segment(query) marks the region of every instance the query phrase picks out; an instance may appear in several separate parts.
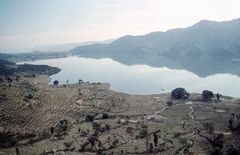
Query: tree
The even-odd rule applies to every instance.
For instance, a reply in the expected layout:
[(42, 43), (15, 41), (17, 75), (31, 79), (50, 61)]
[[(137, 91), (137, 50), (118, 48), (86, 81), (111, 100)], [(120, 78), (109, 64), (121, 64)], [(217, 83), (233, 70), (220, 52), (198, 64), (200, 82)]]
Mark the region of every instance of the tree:
[(184, 88), (178, 88), (174, 89), (171, 93), (171, 97), (175, 99), (188, 99), (190, 95)]
[(153, 144), (151, 143), (150, 142), (149, 153), (153, 153)]
[(59, 83), (59, 82), (60, 81), (56, 80), (52, 83), (57, 86)]
[(18, 82), (20, 80), (20, 76), (16, 76), (16, 81)]
[(229, 125), (228, 126), (232, 133), (236, 135), (239, 135), (240, 133), (240, 114), (233, 114), (235, 113), (231, 114), (231, 116), (229, 121)]
[(10, 83), (13, 81), (10, 77), (7, 77), (7, 82)]
[(105, 125), (106, 130), (110, 130), (111, 126), (112, 125), (106, 124)]
[(173, 106), (174, 103), (172, 101), (168, 101), (170, 102), (167, 102), (167, 104), (169, 107)]
[(101, 124), (100, 124), (97, 122), (93, 122), (92, 125), (93, 131), (94, 129), (96, 133), (97, 131), (97, 133), (102, 131)]
[(213, 97), (214, 99), (214, 93), (213, 92), (208, 90), (204, 90), (202, 93), (203, 100), (206, 101), (211, 101), (212, 99)]
[(16, 152), (16, 155), (20, 155), (20, 152), (18, 148), (15, 148)]
[(158, 142), (158, 137), (156, 133), (153, 134), (154, 137), (153, 142), (154, 140), (154, 145), (157, 146)]
[(148, 134), (148, 126), (144, 125), (142, 125), (139, 132), (139, 138), (145, 138)]
[(218, 93), (216, 95), (218, 101), (220, 101), (220, 98), (222, 95)]
[(78, 81), (79, 85), (80, 84), (84, 81), (80, 79)]
[(133, 127), (128, 127), (127, 126), (126, 131), (128, 134), (132, 134), (133, 132)]

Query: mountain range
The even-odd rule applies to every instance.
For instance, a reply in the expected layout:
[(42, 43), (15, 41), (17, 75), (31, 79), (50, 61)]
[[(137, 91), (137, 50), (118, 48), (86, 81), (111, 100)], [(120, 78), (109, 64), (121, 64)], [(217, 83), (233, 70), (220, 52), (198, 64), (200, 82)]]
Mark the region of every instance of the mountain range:
[(203, 20), (189, 27), (185, 28), (174, 29), (164, 32), (154, 32), (140, 36), (129, 36), (131, 35), (124, 36), (108, 44), (96, 44), (85, 46), (79, 46), (69, 51), (74, 55), (80, 55), (86, 57), (99, 58), (103, 58), (107, 57), (128, 65), (141, 64), (145, 64), (156, 67), (166, 66), (175, 69), (185, 69), (195, 73), (200, 76), (206, 76), (218, 73), (228, 73), (240, 75), (240, 61), (234, 61), (239, 60), (240, 56), (240, 18), (229, 21), (221, 22)]
[(34, 51), (49, 52), (65, 52), (70, 50), (76, 47), (89, 45), (98, 44), (108, 44), (116, 40), (117, 39), (107, 39), (109, 40), (97, 41), (91, 41), (76, 43), (72, 43), (58, 44), (45, 46), (37, 47), (33, 49)]

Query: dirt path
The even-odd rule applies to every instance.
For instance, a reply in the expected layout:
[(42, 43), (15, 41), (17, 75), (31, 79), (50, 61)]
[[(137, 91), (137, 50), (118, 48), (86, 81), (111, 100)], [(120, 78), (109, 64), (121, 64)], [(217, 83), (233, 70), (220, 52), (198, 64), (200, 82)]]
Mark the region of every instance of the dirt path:
[(191, 111), (187, 114), (192, 118), (190, 119), (195, 120), (195, 116), (193, 114), (195, 111), (193, 107), (193, 106), (190, 107)]
[(160, 113), (164, 111), (166, 108), (167, 110), (167, 106), (165, 106), (160, 110), (155, 112), (154, 115), (158, 115), (158, 113)]

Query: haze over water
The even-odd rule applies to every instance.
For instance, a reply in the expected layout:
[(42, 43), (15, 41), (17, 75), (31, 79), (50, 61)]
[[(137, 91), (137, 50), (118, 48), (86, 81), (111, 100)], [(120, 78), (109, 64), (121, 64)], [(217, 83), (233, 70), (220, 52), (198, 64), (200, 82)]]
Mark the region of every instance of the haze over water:
[(235, 75), (227, 74), (217, 74), (209, 76), (204, 78), (200, 77), (193, 73), (185, 70), (175, 70), (164, 67), (158, 68), (145, 65), (136, 65), (128, 66), (115, 61), (109, 58), (97, 59), (78, 57), (68, 57), (66, 58), (42, 60), (31, 62), (27, 62), (33, 64), (44, 64), (52, 66), (58, 67), (62, 70), (57, 74), (51, 76), (52, 80), (59, 80), (61, 84), (66, 83), (67, 79), (71, 83), (77, 83), (80, 78), (85, 81), (96, 82), (106, 82), (111, 84), (111, 89), (116, 91), (129, 93), (132, 94), (152, 94), (169, 92), (178, 87), (182, 87), (186, 88), (188, 92), (201, 93), (204, 89), (211, 90), (215, 93), (220, 93), (224, 95), (234, 96), (240, 98), (240, 77)]

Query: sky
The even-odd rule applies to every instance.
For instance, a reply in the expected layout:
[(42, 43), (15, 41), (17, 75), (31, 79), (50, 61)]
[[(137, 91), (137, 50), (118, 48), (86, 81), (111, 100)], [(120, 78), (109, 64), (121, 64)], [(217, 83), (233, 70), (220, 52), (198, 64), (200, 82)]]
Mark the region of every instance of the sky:
[(155, 31), (165, 31), (174, 28), (182, 28), (190, 26), (201, 20), (225, 21), (240, 18), (240, 0), (0, 0), (0, 52), (18, 52), (29, 51), (37, 47), (55, 44), (76, 43), (90, 41), (97, 41), (117, 38), (126, 35), (140, 35)]

